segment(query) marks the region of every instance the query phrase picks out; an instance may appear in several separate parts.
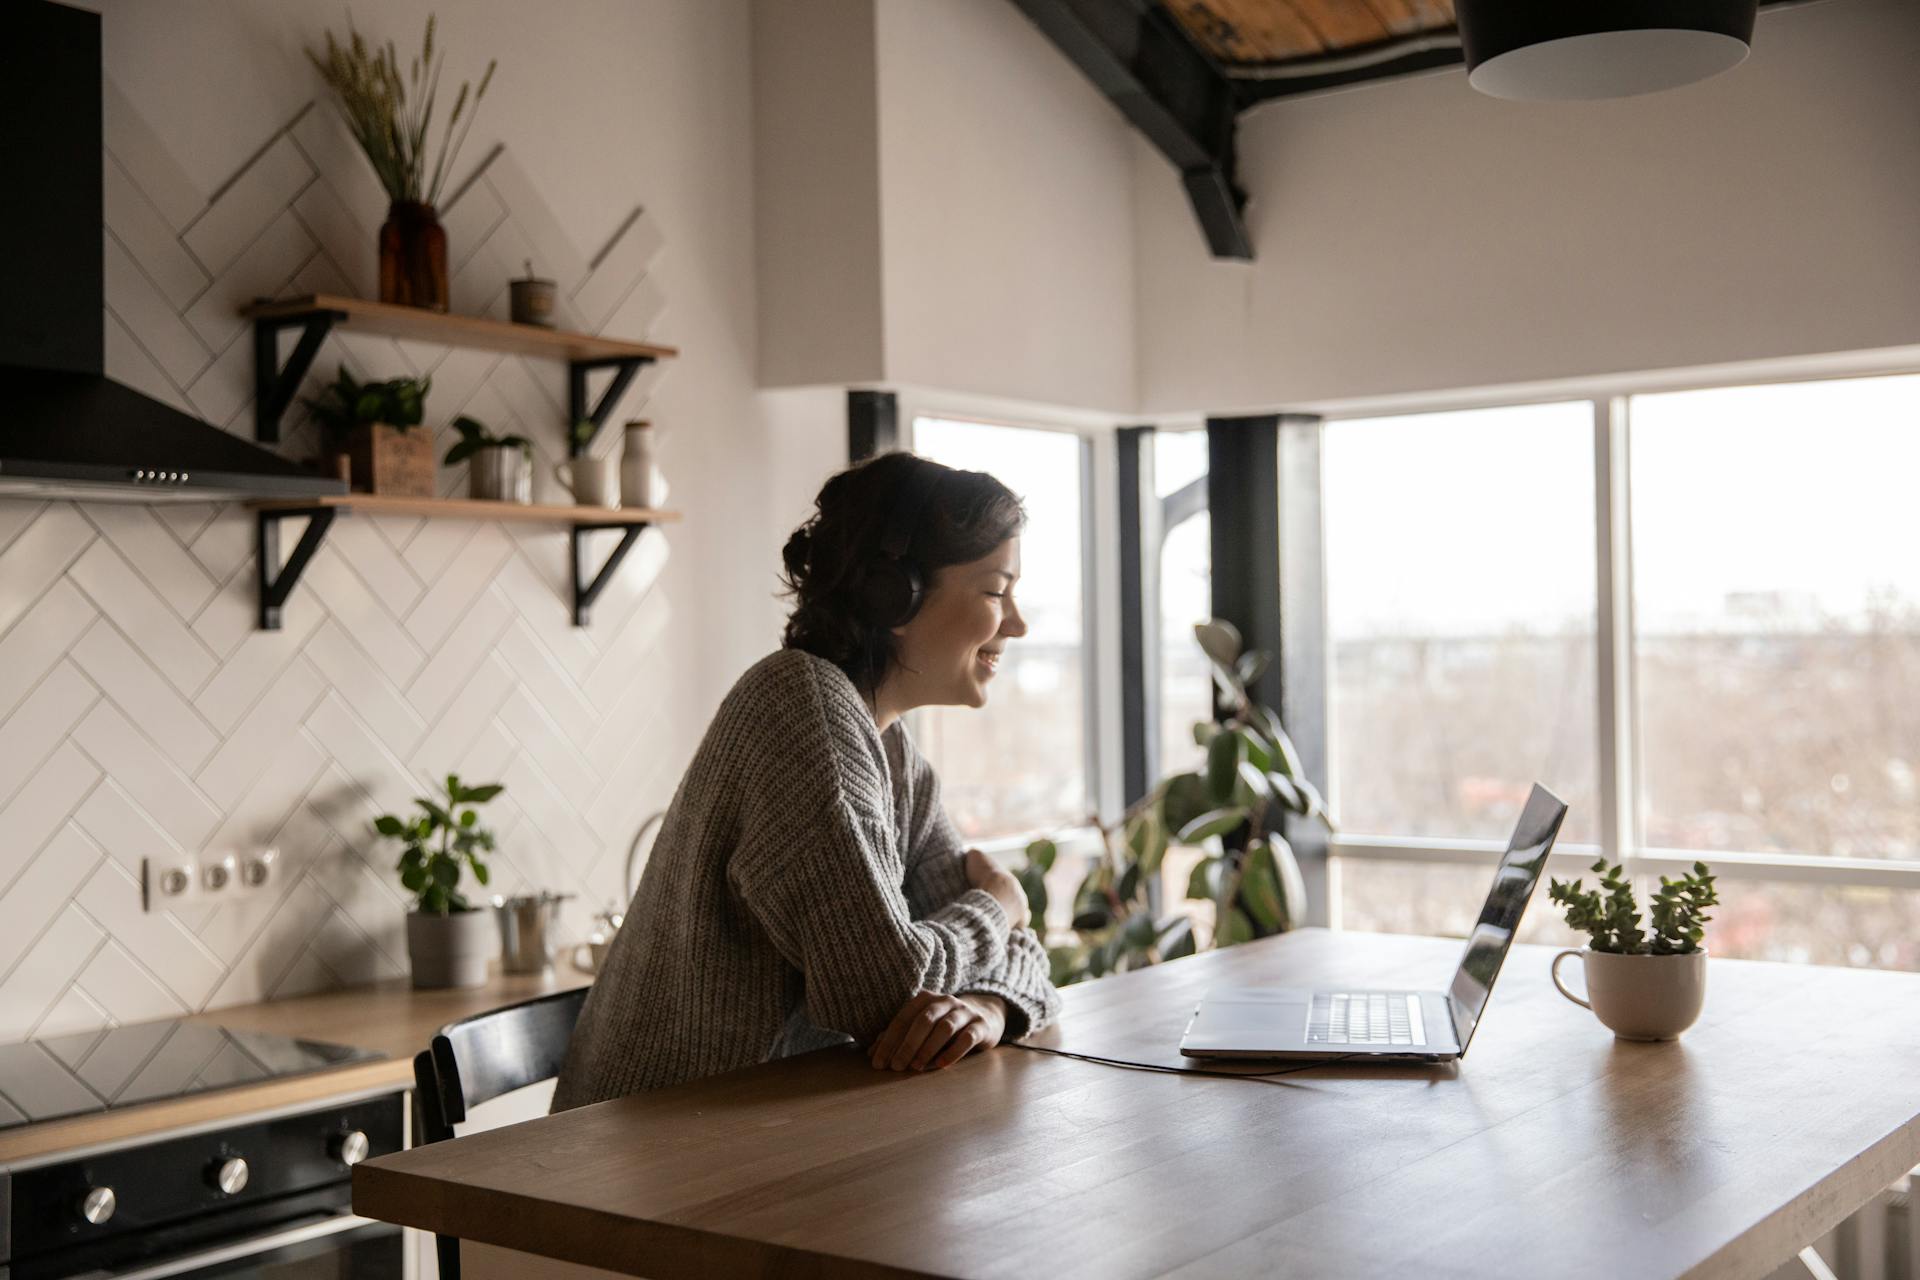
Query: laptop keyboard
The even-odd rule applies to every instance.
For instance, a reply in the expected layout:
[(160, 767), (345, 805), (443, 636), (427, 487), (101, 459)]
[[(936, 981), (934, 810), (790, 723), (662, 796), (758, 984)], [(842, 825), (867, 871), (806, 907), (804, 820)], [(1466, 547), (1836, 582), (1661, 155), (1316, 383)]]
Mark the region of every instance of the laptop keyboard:
[(1423, 1046), (1427, 1044), (1419, 997), (1411, 993), (1375, 993), (1314, 993), (1309, 1012), (1306, 1038), (1309, 1043), (1399, 1046)]

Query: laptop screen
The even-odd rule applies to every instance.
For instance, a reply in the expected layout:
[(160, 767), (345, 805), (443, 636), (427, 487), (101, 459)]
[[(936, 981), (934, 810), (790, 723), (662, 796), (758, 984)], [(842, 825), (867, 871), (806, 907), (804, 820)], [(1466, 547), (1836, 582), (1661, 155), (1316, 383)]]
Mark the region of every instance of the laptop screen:
[(1457, 1039), (1464, 1054), (1567, 810), (1563, 802), (1536, 783), (1521, 814), (1449, 991)]

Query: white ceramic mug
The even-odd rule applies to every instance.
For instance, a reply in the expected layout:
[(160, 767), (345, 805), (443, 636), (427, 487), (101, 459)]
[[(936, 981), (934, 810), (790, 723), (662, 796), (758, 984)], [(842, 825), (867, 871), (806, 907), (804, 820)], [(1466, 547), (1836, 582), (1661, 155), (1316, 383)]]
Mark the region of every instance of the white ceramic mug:
[[(1589, 1010), (1620, 1039), (1639, 1041), (1673, 1040), (1694, 1023), (1703, 1008), (1708, 955), (1705, 950), (1675, 955), (1627, 955), (1582, 949), (1558, 952), (1551, 963), (1550, 976), (1561, 995)], [(1561, 982), (1559, 964), (1571, 956), (1581, 959), (1586, 978), (1587, 998), (1580, 998)]]
[(573, 496), (577, 505), (617, 509), (621, 506), (619, 462), (611, 458), (576, 457), (554, 466), (553, 473), (560, 486)]

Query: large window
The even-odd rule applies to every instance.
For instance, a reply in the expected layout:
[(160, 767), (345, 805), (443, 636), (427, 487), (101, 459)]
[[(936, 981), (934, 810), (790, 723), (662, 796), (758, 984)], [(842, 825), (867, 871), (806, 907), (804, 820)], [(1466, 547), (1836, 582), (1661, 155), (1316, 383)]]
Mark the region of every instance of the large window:
[(1595, 544), (1590, 406), (1574, 403), (1331, 423), (1324, 429), (1323, 466), (1332, 804), (1346, 833), (1504, 840), (1537, 779), (1571, 806), (1562, 841), (1597, 839)]
[(1084, 442), (1074, 433), (924, 417), (913, 420), (915, 452), (951, 466), (993, 474), (1023, 499), (1029, 519), (1021, 540), (1022, 576), (1014, 594), (1029, 633), (1008, 645), (985, 709), (929, 708), (917, 713), (914, 737), (940, 774), (946, 808), (965, 839), (984, 840), (1081, 826), (1089, 815), (1087, 670), (1083, 597), (1085, 548), (1082, 490)]
[[(1322, 453), (1332, 801), (1343, 827), (1332, 843), (1338, 916), (1347, 927), (1460, 933), (1528, 781), (1540, 778), (1572, 804), (1562, 844), (1601, 844), (1647, 887), (1701, 856), (1716, 866), (1722, 899), (1707, 942), (1719, 955), (1920, 969), (1920, 544), (1920, 508), (1907, 493), (1920, 467), (1920, 377), (1904, 376), (1640, 395), (1620, 399), (1328, 423)], [(1528, 937), (1556, 941), (1567, 935), (1544, 899), (1528, 916)], [(1602, 601), (1601, 563), (1619, 586)], [(1602, 626), (1620, 643), (1597, 645)]]
[[(1640, 818), (1644, 845), (1657, 849), (1916, 861), (1920, 855), (1920, 505), (1913, 500), (1913, 477), (1920, 474), (1920, 376), (1642, 395), (1632, 400), (1631, 487)], [(1864, 884), (1743, 886), (1721, 908), (1717, 939), (1727, 953), (1920, 968), (1920, 895)]]

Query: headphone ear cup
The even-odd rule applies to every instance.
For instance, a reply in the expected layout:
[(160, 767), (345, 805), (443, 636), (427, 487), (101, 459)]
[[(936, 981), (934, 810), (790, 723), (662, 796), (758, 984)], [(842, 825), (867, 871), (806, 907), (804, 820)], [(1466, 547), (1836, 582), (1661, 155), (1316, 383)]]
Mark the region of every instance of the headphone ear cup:
[(893, 625), (897, 626), (906, 624), (917, 613), (923, 601), (924, 587), (921, 577), (916, 567), (909, 561), (896, 562), (900, 576), (905, 584), (905, 598), (904, 605)]
[(906, 564), (889, 560), (875, 565), (862, 584), (861, 591), (863, 612), (869, 625), (887, 627), (902, 625), (918, 607), (921, 593), (918, 575)]

